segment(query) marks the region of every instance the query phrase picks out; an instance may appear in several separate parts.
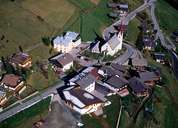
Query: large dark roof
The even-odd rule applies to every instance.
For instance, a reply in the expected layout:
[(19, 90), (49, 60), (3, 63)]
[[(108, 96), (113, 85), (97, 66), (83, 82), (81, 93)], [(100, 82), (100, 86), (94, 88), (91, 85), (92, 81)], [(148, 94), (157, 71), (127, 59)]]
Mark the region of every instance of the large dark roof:
[(50, 62), (58, 66), (62, 66), (62, 67), (72, 62), (73, 61), (73, 57), (68, 53), (64, 53), (66, 54), (59, 54), (54, 56), (49, 59)]
[(79, 86), (80, 84), (80, 87), (84, 89), (90, 85), (90, 84), (94, 83), (96, 79), (93, 75), (89, 74), (88, 74), (76, 82)]
[(135, 77), (131, 78), (129, 81), (129, 85), (132, 90), (136, 93), (139, 93), (145, 91), (147, 88), (144, 84), (139, 78)]
[(108, 84), (116, 88), (120, 88), (128, 84), (128, 82), (125, 78), (121, 77), (115, 75), (115, 76), (110, 77), (106, 82)]

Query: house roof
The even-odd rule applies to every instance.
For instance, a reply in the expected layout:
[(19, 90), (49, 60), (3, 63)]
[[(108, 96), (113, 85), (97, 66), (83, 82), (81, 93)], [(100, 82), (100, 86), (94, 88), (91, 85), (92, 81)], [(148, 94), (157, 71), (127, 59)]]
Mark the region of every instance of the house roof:
[(165, 60), (165, 54), (161, 53), (154, 53), (154, 55), (155, 59), (164, 60)]
[(64, 53), (66, 54), (59, 54), (49, 59), (49, 61), (50, 61), (54, 64), (58, 66), (62, 65), (61, 66), (63, 67), (68, 64), (72, 62), (73, 61), (73, 57), (68, 53)]
[(22, 81), (21, 77), (13, 74), (8, 74), (4, 75), (4, 76), (1, 81), (0, 83), (2, 83), (6, 85), (7, 86), (12, 87), (10, 88), (14, 88)]
[(150, 37), (147, 36), (143, 37), (143, 42), (145, 47), (148, 47), (155, 48), (155, 45), (156, 47), (154, 40)]
[(109, 79), (105, 81), (106, 83), (116, 88), (120, 88), (128, 84), (128, 82), (125, 78), (117, 76), (117, 75), (110, 77)]
[(75, 82), (79, 85), (80, 85), (81, 88), (84, 89), (90, 85), (91, 84), (95, 82), (96, 80), (96, 79), (93, 75), (89, 74), (87, 74), (87, 75)]
[(13, 54), (10, 58), (10, 62), (12, 63), (19, 64), (23, 64), (27, 62), (27, 61), (31, 59), (31, 58), (27, 53), (23, 53), (21, 52), (19, 53)]
[(132, 90), (136, 93), (140, 93), (146, 90), (147, 88), (144, 84), (140, 79), (136, 77), (131, 77), (133, 78), (129, 79), (129, 85)]
[(147, 71), (145, 72), (139, 72), (140, 79), (144, 82), (147, 81), (154, 81), (156, 77), (157, 78), (160, 77), (158, 76), (160, 75), (155, 72), (151, 72)]
[(114, 63), (112, 63), (111, 66), (112, 68), (121, 72), (125, 73), (127, 70), (125, 66)]
[(116, 70), (109, 66), (103, 66), (99, 69), (105, 72), (108, 76), (118, 75), (119, 76), (123, 76), (124, 75), (123, 72), (122, 72), (118, 70)]
[(119, 4), (119, 8), (122, 9), (128, 9), (128, 4)]
[(147, 66), (148, 65), (147, 60), (143, 58), (142, 59), (138, 58), (133, 58), (132, 61), (132, 65), (135, 66), (142, 66), (140, 67)]
[(69, 44), (70, 43), (77, 39), (80, 35), (79, 33), (75, 33), (75, 32), (68, 31), (64, 36), (58, 36), (53, 40), (53, 44), (60, 45), (68, 46)]
[(90, 93), (89, 93), (86, 91), (79, 88), (72, 88), (74, 89), (65, 90), (63, 91), (65, 99), (70, 102), (76, 106), (80, 107), (78, 108), (83, 108), (87, 106), (99, 103), (103, 103), (103, 101), (96, 97)]
[(104, 95), (108, 95), (111, 91), (111, 90), (100, 84), (96, 82), (95, 86), (95, 90), (103, 94)]

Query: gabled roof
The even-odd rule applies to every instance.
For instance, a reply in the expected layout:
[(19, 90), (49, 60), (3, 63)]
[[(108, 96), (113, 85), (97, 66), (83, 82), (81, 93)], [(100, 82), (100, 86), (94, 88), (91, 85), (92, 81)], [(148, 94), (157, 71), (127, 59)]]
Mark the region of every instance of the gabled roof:
[(105, 81), (106, 83), (116, 88), (121, 88), (126, 85), (128, 84), (128, 82), (125, 78), (117, 76), (117, 75), (110, 77), (109, 79)]
[(55, 56), (54, 56), (48, 60), (50, 61), (50, 62), (58, 66), (62, 66), (63, 67), (68, 64), (72, 62), (73, 62), (73, 57), (68, 53), (64, 53), (66, 54), (59, 54)]
[(140, 79), (144, 82), (147, 81), (153, 81), (158, 78), (160, 77), (158, 73), (154, 72), (144, 71), (146, 72), (139, 72)]
[(19, 76), (12, 74), (8, 74), (4, 75), (4, 76), (1, 81), (0, 83), (2, 83), (6, 85), (7, 86), (11, 87), (12, 88), (16, 88), (16, 87), (22, 80), (23, 79)]
[(90, 85), (91, 84), (95, 82), (96, 80), (96, 78), (92, 75), (91, 74), (87, 74), (87, 75), (77, 81), (76, 80), (76, 84), (80, 85), (81, 88), (84, 89)]
[(27, 62), (27, 61), (31, 59), (31, 58), (27, 53), (23, 53), (21, 52), (19, 53), (13, 54), (10, 58), (10, 62), (12, 63), (19, 64), (23, 64)]
[(134, 91), (136, 93), (140, 93), (145, 91), (147, 88), (144, 84), (140, 79), (136, 77), (132, 77), (129, 81), (129, 85), (133, 92)]
[(64, 95), (64, 96), (66, 100), (67, 101), (71, 103), (79, 108), (83, 108), (88, 106), (91, 105), (99, 103), (103, 103), (103, 101), (96, 97), (90, 93), (89, 93), (86, 91), (79, 88), (72, 88), (74, 89), (65, 90), (63, 91)]
[(165, 54), (161, 53), (154, 53), (154, 55), (155, 59), (164, 60), (165, 60)]
[(121, 72), (125, 73), (127, 70), (125, 66), (117, 64), (118, 63), (112, 63), (111, 66), (112, 68)]
[(104, 73), (108, 75), (109, 76), (115, 76), (113, 75), (123, 76), (124, 75), (123, 72), (122, 72), (118, 70), (116, 70), (109, 66), (103, 66), (99, 69), (105, 72)]
[(145, 47), (148, 47), (155, 48), (155, 46), (156, 46), (154, 41), (151, 37), (147, 36), (146, 36), (144, 37), (143, 38), (143, 42)]

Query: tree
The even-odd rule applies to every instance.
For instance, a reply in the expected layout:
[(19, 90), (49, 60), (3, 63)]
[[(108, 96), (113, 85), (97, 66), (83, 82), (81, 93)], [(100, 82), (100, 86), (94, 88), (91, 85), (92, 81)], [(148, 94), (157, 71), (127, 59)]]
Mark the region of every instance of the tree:
[(51, 43), (50, 38), (48, 37), (42, 37), (42, 42), (47, 46), (49, 46)]
[(19, 47), (20, 52), (23, 52), (23, 50), (20, 44)]

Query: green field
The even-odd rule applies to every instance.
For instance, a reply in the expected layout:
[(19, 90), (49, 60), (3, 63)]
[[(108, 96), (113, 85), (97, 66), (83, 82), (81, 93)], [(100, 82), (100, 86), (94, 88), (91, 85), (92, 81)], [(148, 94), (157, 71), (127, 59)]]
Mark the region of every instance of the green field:
[(9, 118), (0, 123), (0, 128), (22, 128), (26, 127), (27, 128), (31, 128), (33, 126), (33, 122), (34, 123), (42, 118), (47, 114), (49, 105), (51, 100), (51, 97), (49, 97), (37, 103), (29, 108), (24, 110)]
[(172, 33), (174, 30), (178, 29), (178, 10), (175, 9), (164, 0), (159, 0), (157, 1), (156, 10), (156, 14), (158, 18), (160, 26), (164, 31), (168, 34)]
[[(76, 8), (75, 6), (65, 0), (53, 0), (52, 2), (49, 0), (37, 0), (39, 1), (31, 0), (17, 0), (14, 2), (9, 1), (11, 0), (0, 0), (0, 18), (1, 16), (0, 25), (0, 38), (3, 34), (5, 37), (4, 39), (0, 41), (0, 56), (5, 56), (9, 55), (17, 50), (18, 46), (21, 45), (24, 50), (34, 46), (35, 45), (41, 43), (41, 38), (44, 36), (50, 36), (54, 35), (54, 33), (60, 29), (62, 29), (65, 24), (70, 18), (73, 14)], [(42, 55), (38, 54), (40, 55), (38, 56), (44, 56)], [(46, 51), (46, 49), (43, 50)]]
[(138, 37), (138, 35), (140, 31), (138, 27), (140, 26), (140, 21), (136, 18), (133, 19), (133, 20), (129, 22), (129, 24), (127, 28), (127, 32), (126, 39), (134, 44), (135, 44)]

